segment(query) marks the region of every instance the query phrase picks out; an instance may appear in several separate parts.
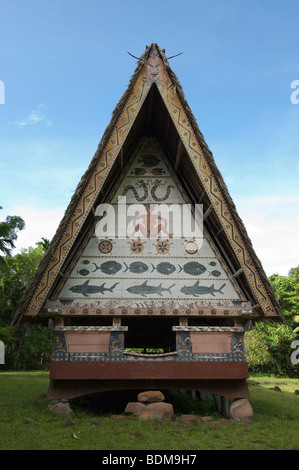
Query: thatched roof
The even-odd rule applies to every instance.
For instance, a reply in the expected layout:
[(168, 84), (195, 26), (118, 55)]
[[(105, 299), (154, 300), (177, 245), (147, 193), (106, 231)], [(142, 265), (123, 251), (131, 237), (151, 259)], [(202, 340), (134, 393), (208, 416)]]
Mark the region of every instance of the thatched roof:
[[(160, 137), (171, 158), (175, 155), (180, 140), (183, 142), (181, 164), (177, 166), (177, 173), (185, 183), (194, 201), (201, 202), (206, 210), (212, 205), (213, 210), (206, 222), (212, 238), (214, 234), (219, 247), (223, 247), (227, 254), (232, 272), (242, 272), (237, 278), (259, 315), (276, 320), (282, 320), (282, 313), (261, 263), (254, 250), (244, 225), (238, 214), (227, 187), (186, 100), (178, 79), (170, 67), (166, 55), (158, 45), (149, 45), (138, 61), (137, 66), (126, 90), (113, 112), (111, 120), (92, 159), (88, 168), (78, 185), (47, 251), (15, 314), (13, 325), (25, 320), (29, 311), (30, 318), (37, 316), (45, 298), (75, 245), (78, 238), (92, 211), (93, 206), (100, 196), (105, 194), (121, 170), (120, 155), (123, 160), (136, 141), (137, 137), (149, 129)], [(146, 63), (154, 51), (164, 65), (162, 86), (146, 77)], [(96, 181), (100, 166), (104, 167), (104, 160), (107, 169), (99, 185)], [(119, 131), (121, 121), (132, 119), (122, 137)], [(199, 158), (202, 165), (210, 171), (209, 182), (199, 167)], [(89, 200), (84, 196), (93, 181), (95, 188)], [(75, 225), (75, 215), (84, 200), (83, 216), (78, 217)], [(65, 232), (72, 230), (70, 234), (65, 243)], [(134, 118), (129, 116), (130, 111), (135, 112)], [(109, 154), (107, 149), (110, 145), (113, 149)], [(184, 126), (188, 126), (187, 132), (183, 132)], [(31, 308), (35, 301), (35, 310)], [(113, 148), (111, 142), (116, 141)], [(136, 102), (135, 110), (132, 104)], [(192, 153), (197, 148), (196, 155)], [(173, 102), (176, 108), (172, 107)]]

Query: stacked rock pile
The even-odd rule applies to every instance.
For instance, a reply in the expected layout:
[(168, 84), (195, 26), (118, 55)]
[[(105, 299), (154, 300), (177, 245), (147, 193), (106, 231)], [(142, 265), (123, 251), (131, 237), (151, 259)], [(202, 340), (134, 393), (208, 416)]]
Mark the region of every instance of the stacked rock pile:
[(157, 420), (170, 419), (174, 417), (174, 412), (172, 404), (165, 402), (165, 398), (162, 392), (158, 391), (146, 391), (138, 394), (137, 397), (137, 402), (129, 402), (125, 409), (125, 413), (131, 413), (137, 416), (142, 419), (153, 419)]

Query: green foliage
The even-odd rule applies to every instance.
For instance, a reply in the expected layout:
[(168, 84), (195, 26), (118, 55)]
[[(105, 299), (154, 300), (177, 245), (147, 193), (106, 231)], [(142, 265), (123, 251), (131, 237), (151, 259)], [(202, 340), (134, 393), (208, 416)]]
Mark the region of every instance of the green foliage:
[(21, 370), (27, 370), (48, 369), (53, 346), (53, 338), (52, 333), (46, 329), (38, 326), (24, 326), (22, 342), (21, 341), (19, 354), (15, 357), (16, 361), (14, 365), (14, 369)]
[(244, 336), (244, 342), (248, 364), (251, 371), (259, 372), (268, 366), (271, 361), (271, 355), (264, 334), (255, 327), (250, 331), (246, 332)]
[(281, 276), (277, 274), (273, 274), (269, 279), (277, 299), (282, 309), (285, 320), (288, 325), (293, 326), (295, 316), (299, 314), (299, 266), (291, 269), (288, 276)]
[(5, 264), (0, 266), (0, 327), (11, 323), (14, 314), (25, 292), (25, 291), (32, 279), (43, 256), (43, 248), (39, 246), (36, 248), (29, 247), (28, 249), (23, 249), (20, 254), (18, 254), (13, 257), (7, 257)]
[(50, 245), (50, 241), (47, 239), (43, 237), (42, 237), (41, 241), (37, 242), (36, 245), (42, 247), (43, 251), (46, 252)]
[(291, 363), (290, 359), (292, 352), (291, 343), (297, 336), (289, 325), (282, 324), (278, 324), (267, 321), (268, 322), (257, 322), (251, 331), (245, 333), (244, 341), (247, 359), (249, 368), (253, 373), (270, 372), (277, 375), (287, 375), (292, 376), (298, 374), (298, 366)]
[(0, 264), (0, 339), (5, 343), (5, 369), (12, 370), (29, 370), (40, 369), (48, 367), (50, 354), (52, 349), (52, 335), (49, 331), (37, 326), (32, 326), (24, 325), (16, 327), (11, 326), (12, 319), (19, 304), (28, 286), (31, 281), (44, 254), (43, 242), (35, 248), (30, 247), (21, 251), (21, 253), (14, 256), (5, 258), (5, 263)]
[[(6, 256), (11, 256), (12, 249), (15, 247), (14, 242), (17, 238), (17, 231), (25, 229), (25, 222), (21, 217), (17, 216), (7, 216), (5, 221), (0, 223), (0, 251)], [(0, 254), (0, 261), (3, 265), (5, 259)], [(1, 205), (0, 209), (2, 209)]]

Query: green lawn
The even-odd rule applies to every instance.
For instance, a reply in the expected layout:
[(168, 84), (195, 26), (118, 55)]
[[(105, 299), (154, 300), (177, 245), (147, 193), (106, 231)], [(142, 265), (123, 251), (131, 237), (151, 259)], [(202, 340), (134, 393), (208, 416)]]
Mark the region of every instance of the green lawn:
[[(249, 381), (250, 385), (251, 402), (255, 415), (248, 425), (222, 419), (215, 413), (212, 402), (204, 407), (201, 414), (197, 408), (197, 414), (213, 416), (209, 422), (186, 423), (178, 413), (174, 419), (161, 422), (142, 421), (135, 417), (122, 415), (113, 416), (93, 412), (77, 407), (71, 416), (58, 416), (48, 410), (48, 402), (45, 397), (48, 385), (48, 372), (31, 372), (29, 373), (0, 373), (0, 450), (73, 450), (216, 450), (220, 449), (243, 450), (299, 449), (299, 395), (295, 395), (294, 391), (299, 388), (299, 379), (281, 379), (265, 377), (251, 377)], [(278, 385), (282, 392), (269, 389)]]

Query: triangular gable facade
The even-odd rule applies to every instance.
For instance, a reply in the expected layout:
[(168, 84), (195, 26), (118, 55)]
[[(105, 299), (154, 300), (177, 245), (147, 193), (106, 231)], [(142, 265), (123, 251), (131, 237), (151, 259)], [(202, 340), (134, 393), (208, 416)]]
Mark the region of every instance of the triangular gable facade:
[[(170, 68), (164, 52), (157, 45), (151, 44), (140, 58), (127, 90), (117, 106), (96, 153), (78, 187), (34, 279), (29, 287), (15, 316), (14, 322), (46, 319), (56, 314), (72, 315), (108, 313), (117, 315), (128, 314), (136, 315), (152, 313), (206, 316), (242, 316), (249, 319), (263, 317), (281, 321), (283, 315), (226, 187), (187, 103), (178, 80)], [(195, 254), (186, 253), (186, 246), (176, 246), (177, 240), (168, 240), (169, 253), (163, 254), (158, 248), (143, 242), (144, 250), (139, 258), (134, 251), (134, 245), (126, 243), (126, 254), (111, 242), (112, 252), (104, 253), (108, 248), (102, 244), (102, 252), (94, 235), (96, 209), (99, 204), (108, 202), (113, 195), (121, 194), (134, 181), (135, 192), (143, 192), (142, 179), (147, 181), (147, 189), (150, 198), (156, 180), (164, 181), (155, 189), (158, 200), (171, 185), (170, 195), (175, 198), (170, 202), (202, 204), (204, 209), (204, 247)], [(100, 292), (88, 295), (94, 279)], [(173, 283), (164, 272), (167, 268), (173, 270)], [(120, 279), (112, 283), (109, 269), (117, 271), (113, 276)], [(151, 155), (151, 162), (143, 160), (144, 155)], [(128, 193), (136, 203), (133, 189)], [(140, 273), (133, 272), (139, 265)]]
[[(205, 316), (218, 315), (236, 315), (251, 311), (251, 305), (245, 297), (221, 255), (205, 229), (200, 230), (199, 237), (183, 237), (182, 227), (184, 223), (182, 208), (190, 202), (186, 193), (168, 162), (156, 138), (143, 137), (134, 155), (129, 161), (120, 178), (106, 201), (111, 213), (101, 220), (103, 228), (110, 224), (111, 234), (100, 233), (96, 218), (95, 227), (89, 233), (52, 295), (46, 302), (45, 309), (48, 313), (59, 311), (65, 315), (164, 315), (181, 315), (196, 316), (200, 313)], [(118, 211), (125, 211), (126, 219), (119, 219), (124, 227), (128, 226), (128, 235), (122, 238), (116, 237), (117, 233)], [(164, 218), (162, 209), (176, 207), (174, 225), (166, 210)], [(171, 226), (176, 229), (179, 222), (181, 228), (177, 234), (173, 233)], [(143, 211), (135, 216), (133, 208), (140, 209), (140, 204)], [(131, 227), (127, 213), (129, 207), (132, 214)], [(119, 205), (119, 197), (125, 198), (123, 205)], [(194, 216), (190, 214), (191, 223), (195, 223)]]

